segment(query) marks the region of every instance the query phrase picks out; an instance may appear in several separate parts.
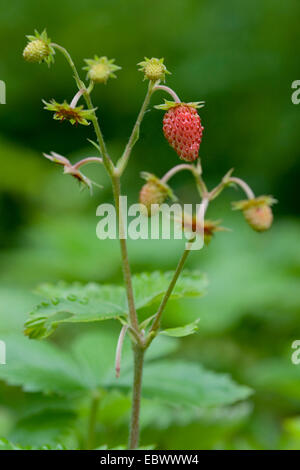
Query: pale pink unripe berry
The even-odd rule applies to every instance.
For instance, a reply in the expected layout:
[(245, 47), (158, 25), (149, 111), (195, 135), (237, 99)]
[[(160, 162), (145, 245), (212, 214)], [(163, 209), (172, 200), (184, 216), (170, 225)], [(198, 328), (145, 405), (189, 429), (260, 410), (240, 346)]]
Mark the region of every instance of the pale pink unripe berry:
[(142, 173), (143, 176), (147, 181), (141, 189), (139, 196), (139, 202), (145, 207), (146, 211), (146, 215), (151, 216), (160, 209), (158, 207), (151, 207), (154, 205), (160, 205), (169, 197), (174, 198), (172, 191), (169, 186), (164, 183), (158, 178), (156, 176), (149, 173)]
[(240, 201), (233, 203), (234, 209), (241, 210), (243, 213), (245, 219), (249, 225), (252, 229), (258, 232), (263, 232), (267, 230), (271, 227), (273, 220), (273, 215), (271, 207), (276, 201), (275, 199), (270, 196), (260, 196), (255, 198)]
[(243, 211), (245, 219), (252, 229), (258, 232), (262, 232), (267, 230), (271, 227), (273, 220), (273, 214), (271, 208), (267, 205), (261, 205), (263, 206), (252, 207)]

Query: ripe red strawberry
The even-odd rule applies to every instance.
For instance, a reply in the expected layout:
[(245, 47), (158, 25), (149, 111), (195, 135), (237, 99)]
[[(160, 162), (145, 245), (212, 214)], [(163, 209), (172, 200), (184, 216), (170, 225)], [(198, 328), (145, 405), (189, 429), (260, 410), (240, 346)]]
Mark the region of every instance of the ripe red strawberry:
[(169, 143), (175, 150), (181, 159), (189, 162), (194, 161), (198, 158), (198, 154), (204, 128), (202, 127), (200, 117), (197, 112), (196, 108), (199, 107), (199, 103), (184, 103), (166, 102), (167, 108), (160, 107), (160, 109), (168, 109), (163, 118), (163, 131), (165, 136)]

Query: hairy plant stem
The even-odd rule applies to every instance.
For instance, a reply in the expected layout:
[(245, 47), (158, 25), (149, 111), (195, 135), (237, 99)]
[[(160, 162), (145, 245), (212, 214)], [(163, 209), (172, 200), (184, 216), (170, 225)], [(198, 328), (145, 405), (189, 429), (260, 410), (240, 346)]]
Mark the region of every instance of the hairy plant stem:
[(137, 449), (139, 442), (139, 429), (140, 409), (141, 403), (142, 381), (143, 370), (144, 356), (145, 352), (144, 348), (136, 344), (133, 345), (134, 363), (134, 374), (132, 396), (132, 404), (131, 417), (130, 432), (129, 441), (128, 445), (129, 449)]
[(117, 218), (119, 226), (119, 238), (121, 250), (121, 254), (123, 270), (124, 280), (126, 288), (127, 297), (129, 313), (130, 325), (138, 334), (139, 330), (137, 315), (135, 307), (134, 297), (132, 283), (131, 274), (128, 256), (126, 239), (125, 239), (123, 219), (122, 212), (120, 205), (120, 194), (121, 196), (120, 178), (117, 174), (112, 177), (112, 184), (115, 203)]
[(97, 418), (97, 414), (99, 406), (100, 399), (101, 397), (99, 392), (98, 391), (94, 391), (92, 396), (90, 410), (88, 425), (88, 432), (86, 446), (87, 450), (92, 450), (94, 447), (95, 430), (96, 426)]
[(122, 156), (117, 163), (117, 167), (120, 175), (123, 173), (126, 167), (132, 150), (139, 137), (139, 132), (140, 126), (148, 106), (154, 89), (154, 83), (151, 81), (149, 81), (148, 89), (143, 103), (139, 113), (131, 134)]
[(162, 314), (167, 303), (171, 295), (180, 274), (182, 270), (186, 260), (190, 252), (190, 245), (193, 241), (191, 240), (189, 245), (184, 251), (179, 261), (171, 281), (166, 292), (165, 293), (157, 312), (150, 330), (148, 338), (146, 342), (147, 347), (149, 346), (156, 332), (159, 328)]

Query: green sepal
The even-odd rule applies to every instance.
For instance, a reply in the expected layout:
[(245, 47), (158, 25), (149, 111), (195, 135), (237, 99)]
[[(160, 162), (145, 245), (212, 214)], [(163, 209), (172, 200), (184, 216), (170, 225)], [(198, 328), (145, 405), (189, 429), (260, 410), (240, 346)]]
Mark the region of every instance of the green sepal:
[(205, 106), (205, 102), (203, 101), (186, 103), (184, 102), (179, 102), (171, 101), (164, 99), (165, 103), (163, 104), (158, 105), (154, 106), (155, 109), (164, 110), (166, 110), (165, 111), (178, 106), (186, 106), (191, 107), (197, 109), (201, 108)]
[(263, 195), (252, 199), (248, 199), (234, 202), (232, 204), (233, 209), (236, 210), (246, 210), (252, 207), (257, 207), (266, 205), (270, 207), (278, 201), (271, 196), (269, 195)]

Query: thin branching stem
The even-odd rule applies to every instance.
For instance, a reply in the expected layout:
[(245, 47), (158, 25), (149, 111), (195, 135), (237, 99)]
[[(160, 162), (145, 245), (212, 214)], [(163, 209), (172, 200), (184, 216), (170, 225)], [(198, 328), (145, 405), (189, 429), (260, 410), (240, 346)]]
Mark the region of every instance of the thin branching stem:
[[(155, 316), (147, 338), (145, 343), (147, 348), (154, 338), (160, 326), (161, 319), (163, 312), (170, 297), (173, 291), (180, 274), (182, 271), (187, 258), (191, 250), (192, 245), (196, 237), (193, 237), (189, 242), (184, 251), (179, 261), (173, 276), (171, 280), (167, 290), (164, 295), (157, 312)], [(200, 208), (201, 212), (201, 218), (204, 222), (205, 213), (208, 207), (209, 201), (207, 195), (202, 199), (202, 203)]]
[(120, 206), (120, 197), (121, 193), (120, 180), (119, 176), (114, 175), (112, 179), (113, 190), (117, 217), (119, 226), (119, 237), (121, 252), (123, 270), (124, 280), (126, 288), (128, 306), (129, 312), (130, 326), (134, 329), (137, 334), (139, 330), (137, 315), (135, 305), (132, 282), (131, 273), (128, 256), (127, 246), (124, 229), (124, 225), (121, 207)]
[(237, 184), (244, 192), (248, 198), (248, 199), (252, 199), (255, 198), (254, 192), (252, 190), (248, 184), (243, 180), (239, 178), (230, 176), (233, 170), (232, 168), (223, 178), (221, 182), (212, 190), (210, 192), (208, 196), (209, 196), (209, 200), (211, 201), (220, 195), (222, 191), (232, 183), (233, 184)]
[[(152, 326), (149, 333), (150, 341), (153, 336), (151, 333), (155, 333), (159, 329), (160, 325), (161, 318), (166, 305), (172, 293), (187, 258), (191, 250), (189, 245), (185, 249), (179, 261), (171, 281), (166, 292), (165, 293), (154, 319)], [(148, 345), (148, 342), (145, 343)]]
[(234, 183), (240, 186), (243, 190), (248, 198), (249, 199), (254, 199), (255, 197), (254, 193), (248, 184), (243, 180), (239, 178), (235, 177), (230, 177), (229, 179), (228, 177), (228, 182)]
[(176, 94), (174, 90), (169, 87), (162, 85), (157, 85), (154, 87), (154, 91), (159, 90), (165, 91), (167, 93), (171, 96), (176, 103), (181, 103), (181, 101), (177, 94)]
[(193, 165), (187, 164), (179, 164), (172, 168), (161, 178), (161, 182), (166, 183), (176, 174), (179, 172), (186, 170), (192, 172), (192, 174), (196, 174), (194, 173), (198, 171), (197, 170)]
[(86, 92), (85, 88), (81, 88), (75, 95), (72, 100), (70, 104), (71, 109), (72, 108), (75, 108), (81, 96)]
[(136, 121), (127, 144), (123, 153), (117, 164), (118, 171), (119, 175), (122, 175), (126, 167), (133, 148), (139, 137), (140, 126), (146, 111), (150, 101), (153, 91), (154, 84), (150, 80), (147, 92), (139, 113)]
[(86, 157), (75, 164), (74, 163), (73, 168), (77, 169), (87, 164), (94, 163), (98, 163), (103, 164), (103, 162), (102, 158), (98, 157)]
[(161, 179), (162, 183), (167, 183), (173, 176), (179, 172), (186, 170), (191, 172), (195, 178), (196, 186), (200, 195), (202, 198), (207, 196), (208, 191), (206, 186), (202, 178), (201, 171), (201, 167), (200, 165), (196, 167), (194, 165), (188, 164), (180, 164), (170, 169)]
[(52, 47), (57, 49), (63, 54), (70, 66), (73, 72), (76, 83), (79, 90), (84, 89), (83, 96), (86, 102), (88, 109), (93, 112), (94, 116), (93, 120), (92, 120), (94, 128), (100, 149), (104, 164), (109, 174), (112, 175), (114, 170), (113, 164), (108, 154), (102, 132), (95, 111), (89, 92), (84, 83), (81, 79), (79, 75), (76, 67), (73, 61), (71, 56), (65, 48), (55, 43), (51, 43)]

